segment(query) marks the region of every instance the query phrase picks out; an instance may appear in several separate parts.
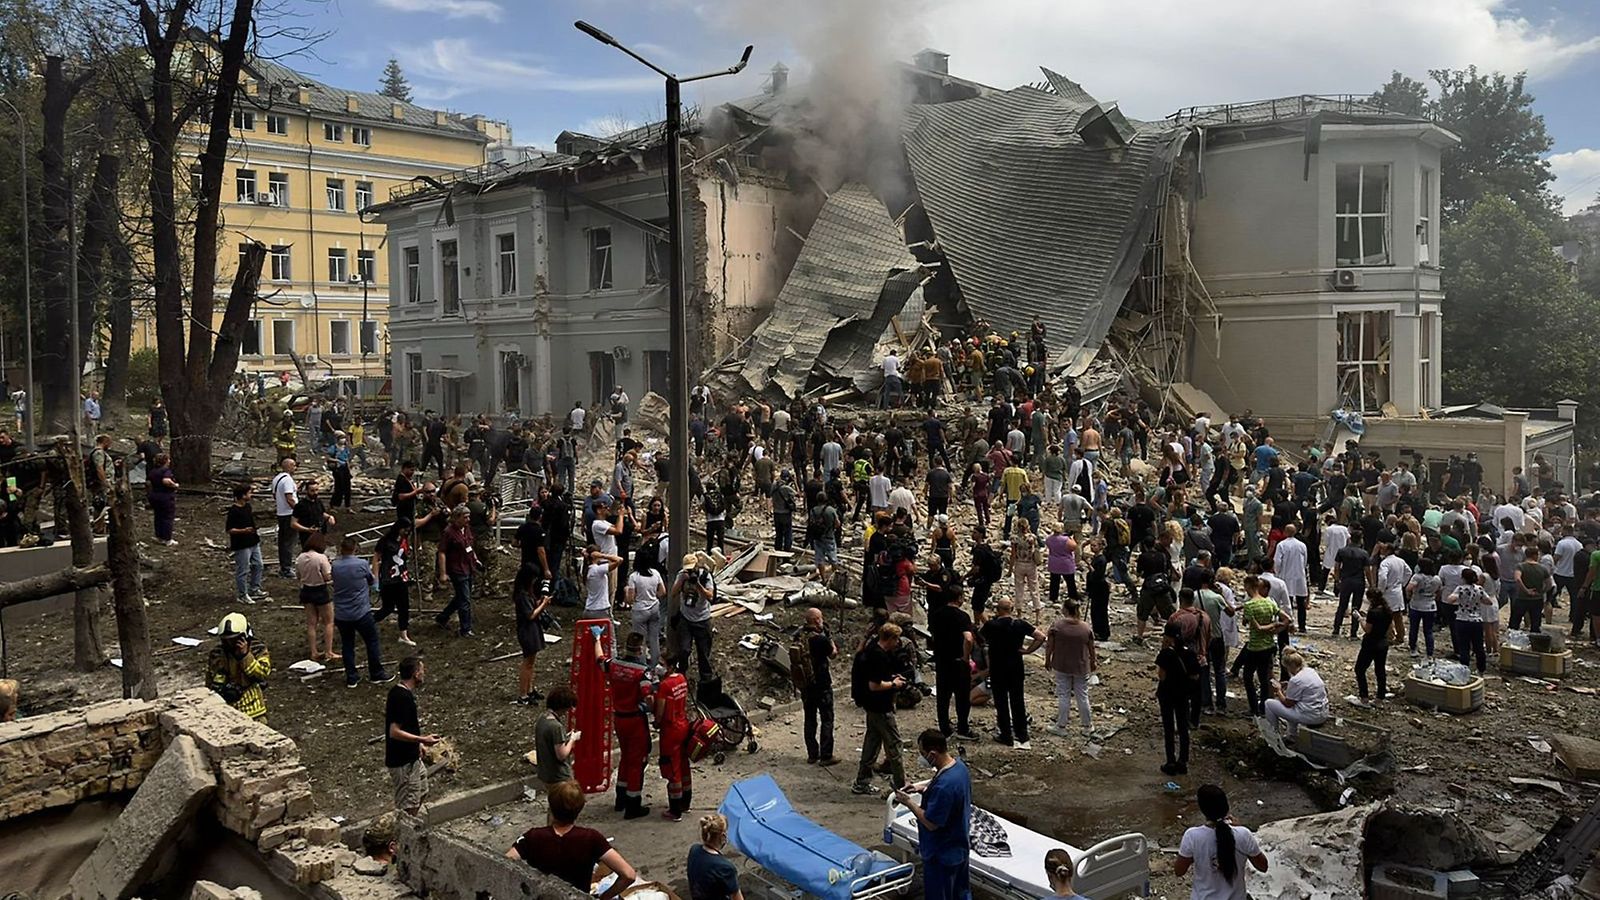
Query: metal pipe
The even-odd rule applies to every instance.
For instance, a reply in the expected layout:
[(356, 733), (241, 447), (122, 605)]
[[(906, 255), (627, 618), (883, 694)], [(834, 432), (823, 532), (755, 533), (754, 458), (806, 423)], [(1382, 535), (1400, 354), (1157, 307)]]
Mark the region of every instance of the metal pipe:
[(18, 148), (20, 179), (21, 234), (23, 265), (25, 372), (25, 411), (24, 418), (25, 440), (30, 451), (36, 449), (35, 430), (35, 409), (36, 399), (33, 364), (34, 357), (33, 346), (30, 242), (29, 231), (29, 204), (27, 150), (29, 145), (25, 118), (17, 107), (1, 97), (0, 102), (17, 117), (19, 132)]

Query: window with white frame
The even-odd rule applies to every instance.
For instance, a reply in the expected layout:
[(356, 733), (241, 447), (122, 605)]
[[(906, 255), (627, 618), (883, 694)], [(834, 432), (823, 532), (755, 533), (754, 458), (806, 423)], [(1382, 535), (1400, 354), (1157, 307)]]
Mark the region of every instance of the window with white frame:
[(588, 290), (603, 290), (613, 288), (613, 276), (611, 256), (612, 245), (610, 227), (596, 227), (588, 230), (589, 261), (588, 274)]
[(1433, 214), (1435, 191), (1435, 173), (1432, 169), (1420, 169), (1419, 186), (1419, 203), (1417, 229), (1418, 251), (1418, 263), (1423, 264), (1435, 263), (1436, 259), (1433, 248)]
[[(668, 238), (650, 233), (643, 234), (645, 254), (645, 285), (655, 285), (665, 283), (670, 275), (670, 242)], [(665, 231), (668, 225), (668, 219), (658, 219), (651, 222)]]
[(344, 125), (336, 123), (324, 122), (324, 136), (326, 141), (333, 142), (343, 142), (344, 138)]
[(514, 351), (499, 351), (500, 371), (500, 410), (508, 412), (520, 412), (520, 382), (521, 354)]
[(356, 145), (371, 147), (371, 131), (369, 127), (356, 126), (352, 126), (351, 131), (351, 142)]
[(347, 282), (349, 278), (349, 271), (348, 252), (342, 248), (329, 248), (328, 253), (328, 276), (330, 281), (336, 284)]
[(238, 244), (238, 251), (239, 269), (243, 269), (246, 264), (247, 255), (251, 246), (251, 242), (242, 242)]
[(361, 281), (370, 283), (376, 281), (376, 259), (374, 250), (357, 250), (357, 273)]
[(1384, 164), (1353, 164), (1335, 166), (1336, 261), (1339, 266), (1391, 266), (1390, 166)]
[(360, 335), (360, 353), (364, 356), (378, 353), (378, 327), (379, 323), (375, 320), (365, 320), (361, 322)]
[(203, 185), (203, 174), (202, 169), (198, 166), (191, 166), (190, 170), (191, 188), (192, 193), (197, 196), (202, 193)]
[(266, 133), (274, 135), (287, 135), (288, 131), (288, 119), (287, 115), (270, 113), (266, 115)]
[(458, 242), (454, 240), (443, 240), (438, 242), (438, 252), (440, 279), (440, 294), (444, 315), (454, 315), (460, 313), (460, 280)]
[(517, 290), (517, 262), (516, 237), (514, 231), (496, 234), (496, 261), (498, 273), (498, 293), (502, 296), (514, 295)]
[(1435, 392), (1435, 372), (1433, 350), (1438, 318), (1437, 313), (1425, 312), (1420, 316), (1419, 329), (1419, 405), (1424, 409), (1436, 407), (1440, 401)]
[(248, 356), (262, 356), (261, 338), (262, 334), (260, 319), (250, 319), (246, 324), (241, 340), (241, 355)]
[(275, 245), (269, 248), (270, 279), (274, 281), (292, 281), (291, 250), (287, 245)]
[(422, 357), (420, 352), (408, 352), (405, 354), (407, 385), (407, 402), (413, 406), (420, 406), (423, 390), (423, 376)]
[(244, 203), (253, 202), (257, 189), (256, 171), (249, 169), (239, 169), (236, 173), (236, 197), (238, 202)]
[(1341, 403), (1365, 413), (1378, 413), (1391, 397), (1391, 378), (1393, 313), (1385, 311), (1338, 312), (1337, 319), (1337, 389)]
[(273, 342), (273, 353), (277, 355), (286, 355), (295, 350), (295, 322), (291, 319), (277, 319), (272, 322)]
[(253, 131), (255, 128), (255, 111), (246, 109), (239, 109), (234, 111), (233, 121), (234, 129), (238, 131)]
[(349, 356), (351, 351), (351, 323), (347, 320), (334, 319), (330, 321), (330, 340), (329, 345), (330, 353), (337, 356)]
[(405, 295), (408, 303), (420, 303), (420, 249), (415, 246), (403, 247), (401, 253), (403, 262)]
[(268, 173), (268, 188), (267, 192), (273, 205), (279, 207), (288, 207), (290, 196), (289, 179), (287, 173)]
[(356, 181), (354, 186), (355, 196), (355, 211), (360, 212), (373, 204), (373, 184), (369, 181)]
[(326, 184), (327, 209), (334, 211), (342, 211), (346, 210), (345, 193), (345, 183), (343, 179), (328, 178)]

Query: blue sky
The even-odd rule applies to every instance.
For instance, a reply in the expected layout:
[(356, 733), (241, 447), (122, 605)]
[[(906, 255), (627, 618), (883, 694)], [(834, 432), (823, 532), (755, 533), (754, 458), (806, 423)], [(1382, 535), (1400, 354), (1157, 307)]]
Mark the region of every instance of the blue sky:
[(783, 60), (799, 81), (812, 68), (871, 67), (867, 57), (904, 58), (925, 45), (949, 52), (951, 73), (1003, 87), (1040, 81), (1040, 64), (1061, 71), (1104, 100), (1117, 100), (1134, 117), (1157, 118), (1180, 107), (1306, 93), (1368, 92), (1397, 69), (1422, 79), (1429, 68), (1477, 65), (1482, 70), (1525, 71), (1556, 145), (1552, 160), (1569, 212), (1593, 202), (1600, 183), (1600, 0), (1142, 0), (1136, 6), (1104, 0), (331, 0), (308, 13), (331, 36), (310, 55), (284, 61), (332, 85), (372, 89), (389, 55), (399, 57), (421, 103), (508, 120), (519, 143), (547, 146), (562, 128), (599, 133), (660, 115), (660, 80), (628, 58), (576, 31), (572, 20), (587, 19), (672, 70), (687, 74), (731, 64), (746, 42), (757, 46), (749, 71), (687, 93), (686, 99), (713, 102), (758, 91), (773, 62)]

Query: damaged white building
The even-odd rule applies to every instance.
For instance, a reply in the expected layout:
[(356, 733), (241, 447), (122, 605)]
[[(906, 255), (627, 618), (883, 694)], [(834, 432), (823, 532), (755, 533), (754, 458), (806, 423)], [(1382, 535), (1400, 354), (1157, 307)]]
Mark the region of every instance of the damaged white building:
[[(1390, 461), (1414, 454), (1441, 468), (1450, 455), (1476, 451), (1494, 488), (1540, 453), (1572, 484), (1575, 403), (1540, 412), (1441, 403), (1442, 315), (1438, 197), (1441, 152), (1458, 139), (1432, 121), (1383, 111), (1358, 98), (1309, 96), (1183, 110), (1157, 122), (1136, 121), (1049, 69), (1039, 84), (1001, 90), (949, 75), (947, 56), (930, 49), (898, 69), (907, 88), (892, 153), (873, 153), (874, 166), (818, 177), (804, 153), (825, 135), (827, 116), (777, 68), (763, 94), (722, 105), (695, 120), (684, 177), (687, 275), (693, 368), (725, 393), (790, 397), (847, 387), (872, 390), (874, 361), (884, 343), (911, 346), (927, 328), (953, 335), (979, 316), (1001, 332), (1025, 332), (1036, 315), (1048, 328), (1052, 369), (1085, 376), (1091, 396), (1123, 383), (1160, 402), (1211, 406), (1213, 418), (1249, 410), (1268, 419), (1283, 448), (1353, 436), (1330, 417), (1337, 408), (1362, 414), (1363, 444)], [(661, 129), (652, 127), (604, 140), (564, 133), (554, 154), (508, 167), (472, 169), (445, 184), (397, 195), (374, 211), (390, 231), (393, 365), (398, 401), (415, 408), (536, 414), (599, 401), (618, 383), (634, 396), (665, 388), (667, 344)]]

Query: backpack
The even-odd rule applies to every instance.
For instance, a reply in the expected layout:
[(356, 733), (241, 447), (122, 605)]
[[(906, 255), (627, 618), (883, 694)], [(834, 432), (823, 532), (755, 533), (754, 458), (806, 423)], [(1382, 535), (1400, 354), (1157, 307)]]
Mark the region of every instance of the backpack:
[(807, 536), (809, 540), (819, 540), (827, 537), (830, 529), (827, 512), (831, 507), (825, 504), (814, 507), (808, 514), (807, 525)]
[(1119, 546), (1129, 546), (1131, 543), (1131, 528), (1125, 518), (1117, 518), (1114, 523)]
[(888, 550), (878, 552), (873, 562), (873, 570), (874, 586), (878, 596), (884, 598), (895, 596), (898, 580), (896, 575), (894, 558)]
[(869, 676), (867, 662), (867, 655), (873, 645), (869, 644), (853, 655), (850, 674), (850, 696), (856, 707), (865, 708), (870, 697)]
[(811, 686), (815, 678), (809, 646), (809, 631), (802, 630), (793, 638), (788, 647), (790, 676), (797, 691), (804, 691)]
[(703, 507), (705, 512), (712, 515), (721, 514), (724, 510), (724, 505), (720, 489), (714, 488), (706, 492), (704, 500)]

